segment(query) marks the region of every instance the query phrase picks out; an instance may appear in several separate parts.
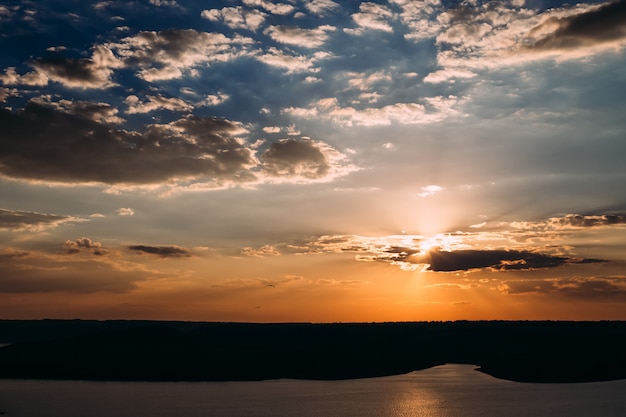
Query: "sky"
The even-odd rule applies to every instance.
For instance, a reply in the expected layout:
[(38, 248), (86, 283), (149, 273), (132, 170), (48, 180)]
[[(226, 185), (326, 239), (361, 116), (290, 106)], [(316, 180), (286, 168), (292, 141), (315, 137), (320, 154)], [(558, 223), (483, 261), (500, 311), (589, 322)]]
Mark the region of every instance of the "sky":
[(626, 1), (566, 3), (555, 0), (466, 1), (432, 0), (345, 1), (259, 0), (187, 1), (183, 0), (81, 1), (75, 0), (5, 1), (0, 6), (0, 319), (58, 318), (268, 322), (363, 322), (464, 320), (626, 320)]

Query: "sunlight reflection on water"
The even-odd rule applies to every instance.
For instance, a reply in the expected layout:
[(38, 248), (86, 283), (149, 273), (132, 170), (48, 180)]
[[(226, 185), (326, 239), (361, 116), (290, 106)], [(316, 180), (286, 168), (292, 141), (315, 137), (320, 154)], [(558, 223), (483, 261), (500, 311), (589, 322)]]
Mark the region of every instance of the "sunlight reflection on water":
[(257, 382), (201, 382), (189, 383), (50, 381), (0, 380), (0, 410), (8, 416), (49, 417), (159, 416), (282, 417), (340, 417), (344, 416), (377, 417), (472, 417), (519, 416), (548, 417), (600, 416), (617, 417), (626, 415), (626, 380), (610, 382), (578, 384), (524, 384), (496, 379), (476, 371), (472, 365), (445, 365), (426, 370), (390, 377), (340, 381), (315, 381), (281, 380)]

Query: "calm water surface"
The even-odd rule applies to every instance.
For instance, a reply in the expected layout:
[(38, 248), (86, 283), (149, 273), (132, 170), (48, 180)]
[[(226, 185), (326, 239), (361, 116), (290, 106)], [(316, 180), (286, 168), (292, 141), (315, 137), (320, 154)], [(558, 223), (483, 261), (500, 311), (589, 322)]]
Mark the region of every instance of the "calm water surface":
[(345, 416), (374, 417), (411, 416), (440, 417), (504, 417), (525, 416), (542, 417), (609, 416), (626, 417), (626, 380), (610, 382), (574, 384), (528, 384), (499, 380), (475, 371), (472, 365), (446, 365), (398, 376), (342, 381), (316, 381), (278, 380), (258, 382), (213, 382), (173, 383), (0, 380), (0, 410), (8, 417), (112, 417), (164, 416), (276, 417), (340, 417)]

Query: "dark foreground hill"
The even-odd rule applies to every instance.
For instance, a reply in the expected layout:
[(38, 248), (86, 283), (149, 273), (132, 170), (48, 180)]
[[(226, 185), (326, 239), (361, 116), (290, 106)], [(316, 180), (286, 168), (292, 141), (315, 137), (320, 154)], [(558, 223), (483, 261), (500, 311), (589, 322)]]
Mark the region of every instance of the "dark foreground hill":
[(476, 363), (483, 372), (504, 379), (533, 382), (575, 382), (626, 379), (626, 322), (513, 322), (507, 321), (349, 324), (275, 324), (57, 320), (25, 321), (0, 321), (0, 343), (11, 343), (0, 349), (0, 378), (175, 381), (182, 380), (256, 380), (282, 378), (315, 379), (344, 379), (399, 374), (446, 363)]

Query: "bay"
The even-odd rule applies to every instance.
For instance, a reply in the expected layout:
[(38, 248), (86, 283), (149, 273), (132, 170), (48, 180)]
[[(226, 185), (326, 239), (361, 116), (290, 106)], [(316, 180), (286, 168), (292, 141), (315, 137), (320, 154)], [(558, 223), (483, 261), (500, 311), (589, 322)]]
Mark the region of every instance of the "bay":
[(422, 416), (427, 417), (513, 417), (517, 416), (550, 417), (623, 417), (626, 413), (626, 380), (588, 383), (558, 384), (519, 383), (497, 379), (477, 371), (473, 365), (448, 364), (428, 369), (395, 376), (339, 381), (277, 380), (250, 382), (110, 382), (30, 380), (0, 380), (0, 409), (6, 416), (43, 417), (104, 417), (169, 416), (194, 417), (198, 416), (243, 417), (341, 417), (345, 416), (378, 417)]

